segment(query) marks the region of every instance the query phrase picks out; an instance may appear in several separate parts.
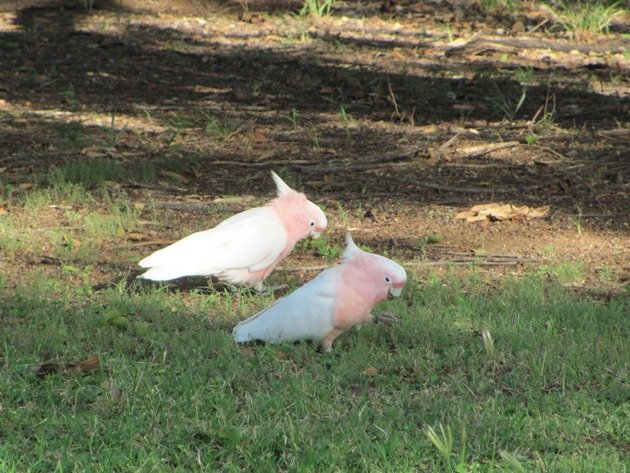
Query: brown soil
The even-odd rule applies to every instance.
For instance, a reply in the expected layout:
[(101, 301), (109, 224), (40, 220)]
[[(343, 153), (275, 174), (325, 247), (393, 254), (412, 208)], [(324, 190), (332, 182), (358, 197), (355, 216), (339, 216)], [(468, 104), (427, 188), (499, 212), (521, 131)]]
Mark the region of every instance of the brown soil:
[[(11, 184), (18, 194), (28, 192), (28, 183), (52, 166), (75, 160), (113, 159), (130, 169), (156, 168), (157, 181), (137, 186), (127, 180), (111, 188), (146, 206), (142, 216), (165, 223), (159, 230), (142, 227), (143, 240), (170, 240), (213, 225), (235, 211), (269, 200), (273, 187), (267, 171), (275, 169), (315, 201), (325, 205), (331, 221), (330, 243), (340, 245), (346, 228), (353, 229), (356, 240), (420, 270), (427, 261), (465, 261), (474, 249), (483, 268), (503, 273), (523, 270), (528, 264), (582, 261), (594, 281), (599, 271), (611, 267), (623, 282), (629, 272), (630, 160), (628, 57), (621, 32), (628, 30), (628, 17), (617, 19), (610, 34), (577, 40), (545, 20), (546, 11), (485, 11), (472, 2), (339, 2), (330, 16), (310, 19), (288, 14), (300, 10), (297, 2), (244, 3), (122, 0), (96, 3), (91, 12), (72, 1), (5, 2), (0, 12), (0, 182)], [(105, 243), (92, 275), (95, 283), (114, 280), (156, 246), (130, 241), (122, 245)], [(546, 218), (469, 223), (451, 218), (459, 211), (490, 201), (551, 208)], [(476, 35), (498, 40), (555, 41), (563, 50), (491, 45), (460, 51), (452, 49)], [(10, 260), (4, 270), (18, 279), (24, 267), (38, 267), (54, 275), (55, 259), (47, 259), (46, 246)], [(33, 217), (32, 230), (67, 225), (59, 208)], [(176, 201), (207, 205), (209, 213), (151, 208), (151, 203)], [(284, 265), (290, 267), (323, 263), (309, 251), (300, 249)], [(513, 141), (515, 145), (477, 155), (474, 147)], [(252, 199), (230, 203), (214, 201), (223, 196), (254, 195)], [(509, 265), (491, 265), (496, 254), (513, 254)], [(437, 244), (423, 244), (423, 238), (434, 233), (443, 237)], [(14, 216), (22, 210), (9, 201), (3, 208)]]

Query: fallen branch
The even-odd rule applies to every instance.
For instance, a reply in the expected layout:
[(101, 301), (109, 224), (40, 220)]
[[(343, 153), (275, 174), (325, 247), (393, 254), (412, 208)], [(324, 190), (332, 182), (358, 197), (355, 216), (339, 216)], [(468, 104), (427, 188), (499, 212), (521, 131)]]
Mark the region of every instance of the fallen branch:
[(279, 267), (275, 269), (278, 271), (285, 272), (289, 272), (312, 271), (321, 271), (329, 268), (332, 266), (326, 265), (311, 265), (313, 266), (295, 267)]
[(407, 150), (394, 152), (388, 154), (380, 153), (375, 153), (367, 155), (361, 158), (361, 162), (356, 164), (352, 164), (353, 160), (349, 159), (342, 160), (327, 166), (323, 166), (321, 162), (317, 161), (297, 160), (278, 160), (257, 162), (225, 160), (217, 161), (213, 161), (212, 164), (217, 165), (230, 165), (247, 167), (266, 168), (279, 165), (294, 169), (300, 170), (317, 168), (318, 171), (325, 172), (331, 172), (343, 170), (356, 170), (371, 169), (376, 165), (413, 158), (422, 150), (423, 146), (415, 146)]
[(470, 187), (452, 186), (439, 184), (432, 182), (419, 180), (413, 182), (405, 180), (393, 178), (389, 175), (388, 177), (400, 182), (414, 186), (422, 187), (437, 190), (448, 192), (459, 193), (482, 194), (494, 194), (521, 193), (527, 191), (539, 189), (546, 186), (548, 184), (539, 184), (521, 188), (490, 188)]
[(509, 259), (519, 259), (519, 255), (509, 254), (492, 254), (488, 253), (483, 255), (481, 254), (475, 255), (474, 251), (462, 252), (454, 252), (448, 251), (450, 252), (446, 253), (452, 256), (469, 257), (482, 257), (490, 259), (494, 258)]
[(468, 158), (479, 157), (494, 151), (514, 147), (520, 144), (518, 141), (509, 141), (507, 142), (493, 143), (480, 145), (476, 145), (457, 150), (455, 154), (455, 158)]
[(151, 240), (153, 241), (148, 241), (118, 245), (111, 248), (113, 250), (126, 249), (143, 247), (150, 246), (164, 246), (169, 245), (175, 242), (175, 240)]
[(433, 266), (464, 266), (468, 265), (481, 266), (513, 266), (521, 264), (529, 264), (538, 262), (541, 260), (533, 259), (518, 259), (520, 260), (496, 261), (480, 261), (472, 260), (468, 261), (458, 260), (450, 260), (432, 261), (418, 264), (420, 266), (424, 265)]
[(227, 200), (212, 201), (208, 204), (188, 202), (172, 201), (157, 201), (147, 204), (146, 208), (155, 209), (163, 209), (188, 212), (196, 212), (207, 213), (213, 210), (216, 210), (217, 206), (222, 205), (226, 205), (240, 208), (253, 199), (249, 199), (243, 203), (236, 201), (225, 201)]
[(165, 183), (152, 184), (142, 183), (133, 181), (126, 184), (126, 186), (136, 188), (141, 188), (153, 190), (171, 191), (178, 192), (182, 192), (184, 193), (189, 191), (185, 188)]
[(523, 49), (548, 49), (561, 52), (569, 52), (573, 50), (577, 50), (583, 53), (597, 52), (602, 53), (607, 52), (616, 53), (623, 52), (628, 46), (628, 41), (621, 41), (605, 44), (590, 44), (563, 42), (551, 40), (546, 40), (519, 38), (490, 37), (476, 36), (464, 44), (447, 47), (445, 54), (449, 56), (487, 51), (514, 52)]

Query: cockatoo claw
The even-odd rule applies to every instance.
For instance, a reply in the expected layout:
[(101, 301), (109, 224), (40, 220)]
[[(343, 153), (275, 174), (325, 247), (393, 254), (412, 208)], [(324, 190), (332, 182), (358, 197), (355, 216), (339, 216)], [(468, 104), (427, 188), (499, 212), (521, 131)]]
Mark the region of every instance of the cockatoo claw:
[(395, 313), (385, 311), (378, 314), (373, 317), (373, 323), (378, 324), (392, 325), (392, 324), (400, 322), (400, 319)]
[(255, 288), (257, 292), (261, 295), (272, 295), (276, 292), (288, 289), (289, 286), (286, 284), (282, 284), (280, 285), (268, 287), (263, 287), (259, 289), (258, 287)]

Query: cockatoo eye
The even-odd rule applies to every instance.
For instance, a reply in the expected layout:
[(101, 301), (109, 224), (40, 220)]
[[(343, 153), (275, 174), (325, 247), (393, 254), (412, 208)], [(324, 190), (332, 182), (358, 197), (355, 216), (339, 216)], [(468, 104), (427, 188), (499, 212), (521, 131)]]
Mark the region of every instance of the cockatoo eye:
[(314, 221), (310, 221), (309, 225), (312, 227), (316, 226), (315, 225), (315, 222)]
[(385, 282), (388, 283), (392, 282), (391, 281), (390, 277), (388, 276), (385, 277)]

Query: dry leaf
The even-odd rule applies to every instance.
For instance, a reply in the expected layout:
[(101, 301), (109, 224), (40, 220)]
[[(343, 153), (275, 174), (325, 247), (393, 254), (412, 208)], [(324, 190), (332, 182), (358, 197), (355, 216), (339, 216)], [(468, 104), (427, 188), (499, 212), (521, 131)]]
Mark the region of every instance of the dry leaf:
[(81, 154), (83, 154), (92, 159), (97, 158), (105, 157), (107, 155), (106, 154), (102, 152), (96, 147), (86, 147), (81, 150)]
[(484, 220), (496, 221), (519, 218), (541, 218), (548, 215), (550, 209), (549, 205), (536, 208), (531, 208), (527, 206), (517, 206), (510, 204), (489, 203), (473, 206), (470, 210), (457, 213), (453, 219), (464, 219), (468, 222), (486, 221)]
[(97, 355), (90, 355), (85, 361), (74, 363), (70, 363), (66, 365), (69, 370), (75, 374), (79, 374), (92, 372), (100, 370), (100, 361)]
[(136, 202), (133, 204), (135, 209), (139, 210), (143, 210), (146, 206), (147, 205), (143, 202)]
[(241, 351), (246, 358), (254, 358), (255, 355), (254, 350), (248, 347), (244, 347)]
[(145, 241), (149, 239), (149, 236), (143, 233), (139, 232), (131, 232), (127, 234), (127, 238), (132, 241)]
[(289, 359), (289, 357), (287, 353), (281, 350), (280, 350), (276, 352), (276, 357), (278, 360), (285, 361)]
[(378, 374), (378, 369), (373, 366), (368, 366), (362, 373), (368, 376), (374, 376)]
[(32, 188), (33, 187), (33, 183), (20, 183), (18, 186), (19, 189), (22, 190), (27, 190)]
[(267, 160), (274, 157), (276, 153), (272, 149), (261, 154), (261, 155), (255, 160), (259, 162), (262, 161)]
[(54, 361), (46, 361), (42, 363), (30, 366), (30, 368), (38, 377), (42, 378), (49, 374), (57, 372), (64, 374), (85, 374), (101, 370), (100, 360), (97, 355), (90, 355), (86, 360), (79, 362), (71, 362), (67, 363)]
[(0, 206), (0, 215), (3, 215), (8, 213), (8, 208), (5, 206)]

